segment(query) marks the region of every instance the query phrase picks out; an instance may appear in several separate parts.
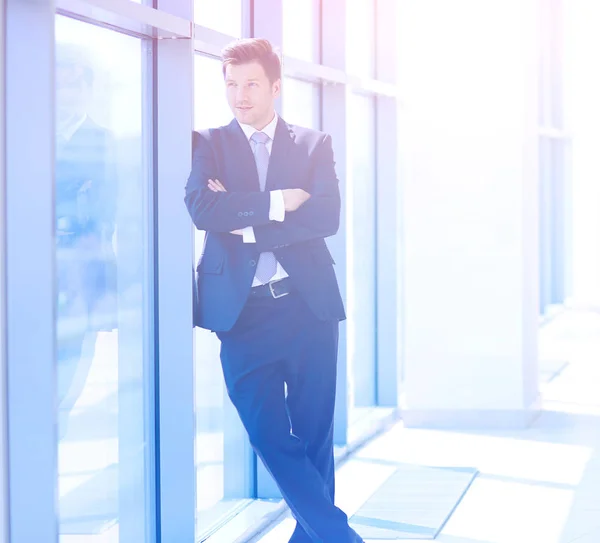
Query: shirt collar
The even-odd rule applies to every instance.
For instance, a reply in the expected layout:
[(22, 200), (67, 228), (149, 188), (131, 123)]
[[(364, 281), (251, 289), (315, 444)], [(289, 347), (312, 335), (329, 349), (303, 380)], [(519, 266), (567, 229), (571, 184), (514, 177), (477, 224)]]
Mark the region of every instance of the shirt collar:
[(76, 118), (70, 122), (66, 125), (61, 127), (57, 130), (57, 135), (61, 137), (66, 141), (70, 141), (73, 136), (85, 122), (87, 119), (87, 114), (84, 114), (82, 117)]
[[(275, 135), (278, 119), (278, 115), (275, 113), (273, 120), (261, 131), (265, 133), (273, 142)], [(249, 125), (240, 123), (238, 122), (243, 131), (249, 141), (255, 132), (259, 132), (255, 128)]]

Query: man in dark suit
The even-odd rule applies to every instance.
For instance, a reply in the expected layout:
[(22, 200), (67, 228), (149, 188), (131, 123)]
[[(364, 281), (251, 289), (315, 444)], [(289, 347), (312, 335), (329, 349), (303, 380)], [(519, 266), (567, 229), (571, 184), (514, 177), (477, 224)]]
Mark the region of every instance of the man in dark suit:
[(363, 540), (349, 527), (347, 516), (334, 505), (333, 425), (339, 321), (346, 317), (330, 255), (324, 239), (339, 229), (340, 197), (330, 137), (317, 131), (289, 125), (276, 115), (274, 105), (281, 86), (281, 63), (268, 41), (259, 39), (236, 41), (223, 52), (223, 66), (228, 102), (236, 118), (229, 125), (196, 134), (192, 169), (186, 188), (185, 202), (196, 228), (207, 231), (205, 250), (197, 269), (197, 298), (193, 324), (216, 332), (221, 341), (221, 361), (228, 393), (249, 435), (252, 446), (274, 478), (298, 523), (290, 542), (358, 543)]
[[(112, 330), (116, 325), (116, 264), (111, 242), (115, 226), (116, 200), (116, 177), (112, 136), (109, 131), (96, 124), (87, 114), (93, 83), (93, 67), (88, 52), (78, 45), (58, 43), (56, 58), (56, 160), (55, 164), (56, 210), (57, 322), (57, 346), (59, 421), (59, 437), (65, 437), (70, 412), (84, 388), (94, 356), (93, 347), (99, 330)], [(93, 349), (83, 349), (86, 337)]]

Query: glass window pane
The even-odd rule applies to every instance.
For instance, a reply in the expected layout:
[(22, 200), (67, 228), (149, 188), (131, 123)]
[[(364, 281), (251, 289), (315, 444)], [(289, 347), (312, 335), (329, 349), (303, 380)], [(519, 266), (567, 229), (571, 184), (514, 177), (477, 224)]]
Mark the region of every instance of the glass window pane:
[[(7, 434), (7, 421), (6, 372), (5, 317), (6, 313), (4, 292), (5, 286), (5, 218), (6, 200), (4, 171), (5, 173), (4, 150), (5, 129), (4, 120), (4, 111), (0, 111), (0, 373), (0, 464), (0, 526), (3, 530), (0, 534), (0, 543), (6, 543), (7, 541), (8, 511)], [(4, 73), (4, 44), (0, 44), (0, 73)], [(0, 74), (0, 103), (4, 104), (4, 85), (3, 76)], [(3, 13), (0, 13), (0, 24), (3, 28), (4, 21)], [(5, 8), (0, 0), (0, 9)]]
[(127, 543), (142, 543), (153, 539), (152, 491), (153, 455), (153, 362), (149, 299), (150, 241), (151, 223), (149, 195), (151, 188), (149, 145), (151, 130), (146, 90), (152, 74), (146, 72), (147, 46), (141, 40), (60, 16), (56, 17), (56, 169), (55, 173), (57, 350), (59, 415), (59, 501), (61, 542), (105, 541)]
[[(194, 328), (196, 427), (197, 502), (198, 538), (209, 531), (232, 511), (245, 505), (250, 494), (246, 478), (249, 474), (252, 457), (244, 430), (226, 392), (223, 379), (220, 360), (220, 343), (216, 335), (204, 329)], [(198, 130), (228, 124), (233, 118), (225, 97), (225, 88), (221, 64), (218, 59), (195, 55), (195, 116), (194, 129)], [(195, 230), (194, 243), (194, 261), (198, 262), (203, 250), (205, 232)]]
[(284, 55), (308, 61), (317, 61), (319, 47), (317, 41), (319, 32), (316, 10), (316, 3), (312, 0), (283, 0), (283, 51)]
[(348, 369), (351, 404), (350, 424), (356, 420), (361, 412), (360, 408), (374, 405), (376, 398), (376, 367), (375, 363), (376, 343), (376, 283), (376, 185), (375, 162), (375, 118), (374, 100), (369, 97), (348, 93), (347, 119), (348, 151), (348, 161), (346, 185), (347, 213), (347, 335)]
[(319, 129), (319, 115), (318, 86), (312, 83), (290, 78), (284, 78), (281, 97), (282, 101), (282, 117), (288, 123), (310, 128)]
[(195, 109), (194, 130), (200, 130), (205, 128), (221, 126), (228, 123), (234, 118), (226, 99), (224, 79), (221, 60), (201, 55), (195, 55), (195, 80), (194, 91)]
[(348, 0), (346, 7), (347, 11), (346, 24), (347, 39), (346, 54), (347, 72), (354, 75), (365, 77), (373, 77), (375, 66), (375, 2), (372, 0)]
[(242, 0), (194, 0), (194, 22), (217, 31), (237, 38), (242, 36), (242, 15), (243, 13)]

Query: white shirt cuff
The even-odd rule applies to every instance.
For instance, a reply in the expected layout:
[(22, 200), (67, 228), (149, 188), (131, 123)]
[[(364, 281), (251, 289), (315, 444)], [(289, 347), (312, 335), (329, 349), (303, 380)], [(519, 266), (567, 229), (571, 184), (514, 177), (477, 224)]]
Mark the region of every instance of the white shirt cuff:
[(256, 243), (255, 235), (253, 227), (249, 226), (251, 227), (246, 227), (242, 229), (243, 244), (244, 243)]
[(270, 192), (270, 201), (269, 220), (279, 222), (283, 222), (285, 218), (285, 205), (282, 190), (275, 190)]

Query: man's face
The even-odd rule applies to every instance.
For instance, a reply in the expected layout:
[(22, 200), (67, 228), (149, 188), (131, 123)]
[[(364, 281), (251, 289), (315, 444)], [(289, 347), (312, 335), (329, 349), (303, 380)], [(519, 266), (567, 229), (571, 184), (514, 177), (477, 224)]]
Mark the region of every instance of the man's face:
[(274, 113), (274, 103), (280, 92), (280, 81), (270, 82), (262, 66), (257, 61), (246, 64), (234, 65), (230, 64), (226, 66), (225, 80), (228, 103), (235, 117), (240, 123), (253, 126), (256, 130), (261, 130), (272, 120)]
[(86, 112), (87, 100), (89, 93), (89, 89), (84, 80), (82, 68), (75, 65), (70, 65), (58, 64), (56, 71), (56, 110), (58, 123), (65, 122), (73, 117), (82, 115)]

